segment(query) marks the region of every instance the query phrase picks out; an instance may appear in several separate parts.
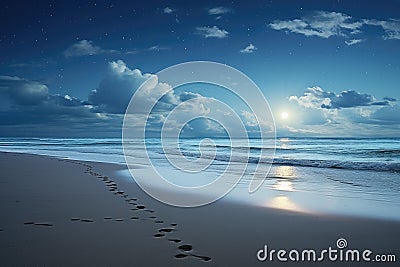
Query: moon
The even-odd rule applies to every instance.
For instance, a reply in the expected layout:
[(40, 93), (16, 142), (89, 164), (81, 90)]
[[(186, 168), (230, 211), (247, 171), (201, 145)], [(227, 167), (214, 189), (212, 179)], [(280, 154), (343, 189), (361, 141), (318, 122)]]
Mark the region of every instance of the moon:
[(289, 115), (287, 112), (282, 112), (281, 114), (281, 118), (284, 120), (288, 119)]

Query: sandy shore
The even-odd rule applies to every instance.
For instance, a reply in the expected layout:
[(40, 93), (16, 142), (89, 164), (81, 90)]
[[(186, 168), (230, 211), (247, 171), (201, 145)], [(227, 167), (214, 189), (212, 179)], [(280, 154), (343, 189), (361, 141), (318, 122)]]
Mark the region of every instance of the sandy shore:
[[(116, 173), (124, 166), (111, 164), (73, 161), (26, 154), (0, 153), (0, 266), (229, 266), (321, 266), (321, 263), (295, 262), (259, 261), (255, 254), (266, 245), (271, 249), (299, 250), (312, 249), (319, 251), (331, 247), (336, 248), (336, 239), (345, 237), (349, 248), (362, 250), (369, 249), (376, 254), (395, 254), (398, 263), (400, 259), (399, 239), (400, 235), (400, 222), (351, 217), (311, 215), (243, 205), (222, 200), (201, 208), (188, 209), (171, 207), (158, 202), (147, 196), (134, 183)], [(380, 264), (374, 262), (365, 263), (324, 261), (323, 266), (396, 266), (396, 262)]]

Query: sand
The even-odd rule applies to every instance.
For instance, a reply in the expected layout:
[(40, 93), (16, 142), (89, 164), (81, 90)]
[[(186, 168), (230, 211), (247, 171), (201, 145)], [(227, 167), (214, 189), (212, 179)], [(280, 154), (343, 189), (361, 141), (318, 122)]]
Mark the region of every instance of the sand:
[[(142, 192), (135, 183), (117, 173), (125, 166), (113, 164), (75, 161), (28, 154), (0, 153), (0, 266), (229, 266), (321, 266), (321, 263), (297, 262), (260, 261), (256, 257), (257, 252), (266, 245), (271, 249), (313, 249), (318, 250), (330, 247), (336, 248), (336, 240), (343, 237), (348, 241), (348, 248), (369, 249), (376, 253), (397, 255), (397, 264), (400, 258), (399, 244), (400, 222), (377, 219), (297, 213), (236, 203), (224, 199), (200, 208), (178, 208), (159, 203)], [(335, 262), (325, 261), (322, 266), (381, 266), (376, 263)], [(396, 263), (383, 263), (382, 266), (396, 266)]]

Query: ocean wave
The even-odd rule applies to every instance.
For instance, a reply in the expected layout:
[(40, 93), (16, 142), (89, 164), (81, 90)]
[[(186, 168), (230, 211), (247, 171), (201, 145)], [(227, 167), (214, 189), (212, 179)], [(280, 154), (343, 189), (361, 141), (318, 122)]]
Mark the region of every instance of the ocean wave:
[[(254, 151), (269, 150), (278, 149), (280, 148), (268, 147), (251, 146), (245, 147), (247, 146), (237, 146), (223, 145), (218, 144), (214, 145), (205, 145), (205, 147), (216, 148), (220, 148), (224, 149), (224, 148), (228, 149), (239, 150), (247, 150)], [(198, 147), (198, 145), (192, 145), (192, 147)]]
[(366, 151), (367, 154), (381, 156), (399, 156), (400, 154), (400, 149), (376, 149), (372, 150)]
[[(358, 170), (367, 170), (385, 172), (400, 172), (400, 162), (358, 162), (350, 161), (328, 160), (297, 159), (281, 158), (277, 157), (273, 159), (269, 158), (263, 158), (251, 156), (247, 157), (246, 156), (242, 156), (223, 154), (218, 154), (214, 156), (205, 154), (200, 157), (207, 158), (211, 158), (218, 161), (225, 162), (239, 162), (245, 163), (247, 160), (247, 163), (260, 164), (269, 164), (295, 166), (304, 167), (327, 168), (339, 169)], [(183, 152), (183, 154), (187, 157), (199, 158), (201, 153)]]
[(400, 163), (396, 162), (387, 163), (383, 162), (356, 162), (346, 161), (324, 160), (320, 160), (298, 159), (290, 159), (276, 158), (273, 163), (276, 164), (295, 166), (313, 167), (320, 168), (333, 168), (337, 169), (360, 170), (384, 171), (389, 172), (400, 172)]

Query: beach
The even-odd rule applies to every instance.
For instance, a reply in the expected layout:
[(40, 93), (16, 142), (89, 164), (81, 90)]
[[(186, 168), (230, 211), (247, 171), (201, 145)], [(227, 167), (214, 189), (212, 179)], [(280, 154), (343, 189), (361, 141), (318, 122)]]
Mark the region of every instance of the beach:
[(0, 68), (0, 266), (100, 267), (104, 266), (167, 267), (205, 266), (224, 267), (282, 266), (400, 266), (400, 0), (364, 1), (360, 4), (353, 1), (38, 1), (6, 1), (1, 1)]
[[(398, 238), (400, 234), (400, 221), (346, 216), (302, 213), (249, 205), (224, 199), (199, 208), (178, 208), (163, 204), (147, 196), (135, 183), (118, 173), (125, 167), (115, 164), (80, 161), (28, 154), (2, 152), (0, 156), (1, 171), (0, 176), (0, 210), (1, 214), (0, 227), (1, 265), (6, 266), (263, 266), (273, 265), (306, 266), (312, 265), (319, 266), (320, 262), (280, 262), (276, 259), (263, 261), (257, 260), (257, 252), (267, 246), (271, 249), (314, 249), (318, 251), (330, 247), (336, 248), (336, 241), (340, 238), (345, 238), (349, 248), (362, 250), (369, 249), (375, 253), (399, 255)], [(325, 259), (323, 265), (342, 266), (381, 265), (376, 262), (332, 262)], [(381, 266), (395, 266), (396, 263), (385, 262)]]

